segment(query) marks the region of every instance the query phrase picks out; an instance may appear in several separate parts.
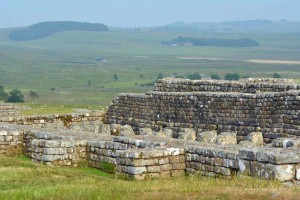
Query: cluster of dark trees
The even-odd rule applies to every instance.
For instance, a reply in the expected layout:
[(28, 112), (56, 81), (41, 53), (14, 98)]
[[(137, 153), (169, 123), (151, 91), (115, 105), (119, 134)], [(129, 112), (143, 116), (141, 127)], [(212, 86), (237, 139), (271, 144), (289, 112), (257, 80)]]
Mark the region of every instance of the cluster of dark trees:
[(16, 89), (11, 91), (12, 92), (6, 93), (8, 92), (5, 92), (4, 88), (1, 84), (0, 87), (0, 100), (3, 100), (5, 102), (24, 102), (24, 96), (21, 91)]
[(13, 40), (20, 41), (32, 40), (41, 38), (49, 36), (57, 32), (68, 31), (78, 30), (87, 31), (109, 31), (108, 27), (102, 24), (98, 23), (86, 23), (80, 22), (64, 21), (60, 21), (58, 22), (44, 22), (36, 24), (20, 30), (14, 31), (9, 34), (9, 38)]
[(161, 45), (170, 46), (192, 45), (195, 46), (207, 46), (226, 47), (252, 47), (259, 46), (259, 43), (256, 41), (248, 38), (236, 39), (230, 39), (212, 38), (208, 38), (210, 39), (204, 38), (184, 37), (181, 36), (177, 38), (170, 41), (165, 41), (161, 42)]

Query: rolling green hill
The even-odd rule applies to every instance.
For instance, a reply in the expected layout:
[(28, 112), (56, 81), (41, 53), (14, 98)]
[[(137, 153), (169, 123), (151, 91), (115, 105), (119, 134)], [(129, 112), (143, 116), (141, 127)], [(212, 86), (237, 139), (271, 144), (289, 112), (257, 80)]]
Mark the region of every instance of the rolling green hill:
[[(223, 77), (227, 73), (239, 73), (243, 76), (264, 77), (270, 77), (275, 71), (284, 77), (295, 78), (300, 78), (300, 65), (294, 64), (255, 63), (246, 61), (255, 59), (264, 60), (299, 60), (300, 50), (300, 35), (296, 33), (239, 33), (217, 36), (211, 32), (185, 33), (159, 31), (153, 29), (141, 30), (123, 29), (100, 32), (88, 31), (67, 31), (54, 33), (48, 37), (27, 41), (14, 41), (9, 39), (10, 29), (2, 29), (0, 33), (0, 84), (8, 90), (19, 88), (26, 96), (27, 102), (39, 104), (91, 106), (95, 108), (108, 105), (113, 97), (120, 92), (146, 92), (152, 87), (139, 87), (139, 85), (154, 81), (161, 72), (165, 77), (174, 74), (186, 76), (191, 73), (199, 73), (205, 78), (216, 73)], [(161, 46), (159, 42), (170, 40), (182, 36), (201, 38), (221, 38), (225, 39), (248, 38), (256, 40), (261, 46), (237, 48), (196, 46)], [(28, 95), (30, 90), (37, 91), (40, 97), (36, 99), (30, 99)], [(114, 74), (118, 74), (118, 81), (113, 78)], [(101, 62), (96, 58), (102, 57)], [(56, 88), (52, 92), (51, 88)]]
[(46, 37), (58, 32), (69, 31), (79, 30), (84, 31), (95, 31), (99, 32), (104, 31), (108, 31), (108, 27), (102, 24), (96, 23), (98, 24), (67, 21), (56, 21), (58, 22), (52, 21), (54, 22), (44, 22), (36, 24), (33, 25), (20, 30), (13, 31), (9, 33), (9, 38), (16, 41), (22, 41), (33, 40)]

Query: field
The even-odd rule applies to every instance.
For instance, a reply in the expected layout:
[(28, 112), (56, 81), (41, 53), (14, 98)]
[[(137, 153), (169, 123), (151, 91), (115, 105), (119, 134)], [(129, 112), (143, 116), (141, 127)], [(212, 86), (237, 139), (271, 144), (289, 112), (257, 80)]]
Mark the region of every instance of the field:
[(241, 199), (245, 200), (250, 199), (290, 199), (288, 200), (298, 199), (299, 195), (300, 189), (296, 187), (288, 187), (274, 181), (267, 181), (250, 178), (236, 178), (232, 180), (218, 179), (199, 177), (190, 177), (172, 178), (160, 180), (151, 180), (139, 182), (137, 181), (125, 181), (114, 179), (114, 176), (97, 170), (88, 168), (83, 165), (79, 169), (57, 168), (31, 163), (31, 161), (23, 157), (17, 158), (10, 158), (0, 157), (0, 199), (74, 199), (170, 199)]
[[(226, 38), (242, 38), (247, 37), (256, 40), (260, 43), (260, 47), (242, 48), (200, 47), (186, 46), (172, 47), (160, 46), (161, 41), (169, 40), (185, 34), (181, 33), (163, 32), (152, 30), (113, 30), (101, 33), (78, 31), (58, 33), (52, 36), (42, 39), (23, 42), (10, 41), (7, 37), (9, 30), (3, 28), (0, 32), (0, 82), (8, 91), (17, 88), (23, 91), (26, 96), (27, 104), (36, 106), (45, 105), (57, 105), (63, 107), (82, 107), (94, 109), (105, 109), (117, 93), (126, 92), (146, 92), (152, 87), (139, 87), (140, 84), (154, 81), (160, 72), (165, 76), (170, 76), (175, 73), (182, 75), (195, 72), (200, 73), (204, 77), (209, 77), (214, 73), (218, 73), (221, 77), (230, 72), (237, 72), (243, 76), (260, 77), (269, 77), (276, 72), (284, 77), (298, 79), (300, 75), (299, 57), (300, 53), (300, 36), (296, 33), (238, 33), (234, 35), (222, 35)], [(192, 37), (215, 37), (208, 33), (191, 33)], [(39, 99), (30, 99), (28, 95), (31, 90), (38, 91)], [(278, 60), (282, 62), (250, 62), (245, 60)], [(96, 57), (103, 57), (103, 61), (96, 61)], [(118, 80), (113, 79), (114, 74), (118, 75)], [(181, 59), (183, 58), (202, 58), (200, 59)]]

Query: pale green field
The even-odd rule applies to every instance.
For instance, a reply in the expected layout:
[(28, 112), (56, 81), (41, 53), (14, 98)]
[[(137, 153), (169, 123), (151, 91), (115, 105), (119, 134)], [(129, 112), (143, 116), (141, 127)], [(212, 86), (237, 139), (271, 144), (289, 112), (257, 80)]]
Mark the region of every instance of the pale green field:
[[(195, 72), (200, 73), (204, 77), (209, 77), (212, 73), (217, 73), (223, 76), (227, 73), (237, 72), (244, 76), (261, 77), (269, 77), (276, 72), (287, 78), (300, 78), (300, 65), (266, 64), (250, 63), (243, 60), (252, 59), (300, 60), (300, 34), (286, 34), (282, 33), (274, 34), (240, 34), (236, 36), (222, 36), (230, 38), (240, 38), (247, 37), (258, 40), (260, 47), (246, 48), (196, 47), (189, 46), (177, 47), (168, 47), (160, 46), (161, 41), (175, 38), (184, 34), (149, 31), (137, 31), (115, 30), (108, 32), (67, 32), (59, 33), (49, 37), (33, 41), (19, 42), (12, 41), (7, 39), (8, 30), (0, 30), (0, 85), (4, 85), (7, 90), (18, 88), (28, 95), (30, 90), (35, 90), (40, 94), (40, 98), (34, 101), (27, 97), (27, 103), (77, 106), (96, 107), (107, 107), (116, 93), (125, 92), (145, 92), (152, 88), (142, 88), (136, 85), (154, 81), (160, 72), (169, 77), (174, 73), (184, 75)], [(189, 57), (216, 58), (221, 60), (207, 60), (178, 59), (178, 57)], [(195, 37), (210, 37), (208, 33), (202, 34), (190, 34)], [(99, 62), (94, 59), (99, 56), (104, 57), (105, 61)], [(116, 81), (112, 79), (114, 73), (118, 74), (119, 79)], [(57, 90), (53, 92), (49, 91), (53, 86)], [(88, 86), (89, 79), (93, 85)]]

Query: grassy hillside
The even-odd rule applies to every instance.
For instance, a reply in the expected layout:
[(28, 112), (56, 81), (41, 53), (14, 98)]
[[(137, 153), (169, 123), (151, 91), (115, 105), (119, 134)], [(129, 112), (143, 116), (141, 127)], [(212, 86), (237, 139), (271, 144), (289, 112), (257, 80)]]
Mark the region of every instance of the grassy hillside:
[[(173, 32), (163, 32), (151, 30), (134, 31), (130, 30), (116, 30), (104, 32), (72, 31), (57, 33), (49, 37), (31, 41), (16, 42), (8, 39), (9, 30), (0, 30), (0, 84), (8, 90), (16, 88), (21, 89), (27, 96), (28, 102), (38, 104), (67, 105), (90, 106), (94, 108), (101, 106), (107, 106), (116, 94), (122, 92), (145, 92), (152, 88), (137, 86), (155, 80), (160, 72), (167, 77), (175, 73), (182, 75), (196, 72), (202, 74), (202, 77), (208, 77), (212, 74), (217, 73), (222, 77), (227, 73), (233, 72), (256, 77), (269, 77), (275, 72), (289, 78), (300, 78), (300, 65), (251, 63), (244, 60), (254, 59), (275, 60), (299, 60), (300, 50), (300, 35), (295, 33), (238, 33), (234, 35), (223, 35), (218, 37), (231, 39), (240, 38), (250, 38), (259, 42), (260, 47), (238, 48), (181, 46), (176, 47), (161, 46), (159, 42), (182, 36), (213, 38), (217, 36), (211, 33), (199, 33), (185, 34)], [(28, 96), (30, 90), (38, 91), (40, 99), (31, 100)], [(113, 79), (114, 74), (118, 74), (118, 80)], [(97, 60), (98, 56), (104, 59), (101, 61)], [(91, 85), (87, 85), (90, 79)], [(55, 88), (54, 92), (49, 90)]]
[(98, 170), (85, 167), (75, 169), (65, 168), (55, 168), (43, 165), (33, 163), (29, 160), (22, 158), (10, 158), (0, 157), (0, 199), (4, 200), (9, 199), (70, 199), (74, 200), (79, 199), (143, 199), (225, 199), (241, 199), (245, 200), (250, 199), (290, 199), (288, 200), (298, 199), (300, 190), (296, 187), (287, 187), (275, 181), (267, 181), (250, 178), (238, 178), (231, 180), (207, 178), (194, 176), (190, 177), (174, 178), (160, 180), (136, 181), (124, 181), (115, 179), (112, 175), (106, 174)]

